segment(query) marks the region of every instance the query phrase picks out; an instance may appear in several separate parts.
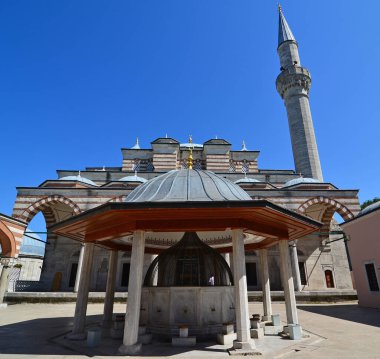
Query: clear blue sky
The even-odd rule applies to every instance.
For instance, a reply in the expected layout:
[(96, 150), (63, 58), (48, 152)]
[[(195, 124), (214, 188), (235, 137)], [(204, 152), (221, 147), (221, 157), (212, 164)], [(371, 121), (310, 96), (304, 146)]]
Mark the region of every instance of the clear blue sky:
[[(83, 169), (87, 166), (121, 166), (121, 147), (131, 147), (138, 135), (143, 147), (149, 147), (152, 140), (166, 134), (184, 142), (191, 133), (195, 142), (202, 142), (217, 135), (232, 142), (235, 149), (239, 149), (244, 138), (249, 149), (260, 150), (259, 167), (263, 169), (294, 169), (285, 107), (275, 89), (275, 79), (279, 72), (279, 63), (276, 51), (278, 24), (277, 5), (275, 1), (227, 0), (62, 1), (25, 1), (9, 0), (0, 2), (0, 99), (1, 141), (0, 212), (10, 215), (18, 186), (37, 186), (46, 179), (56, 179), (56, 169)], [(361, 201), (380, 195), (379, 184), (380, 172), (379, 149), (380, 111), (378, 94), (380, 66), (379, 25), (380, 1), (322, 1), (288, 0), (282, 2), (284, 13), (298, 42), (302, 62), (312, 73), (311, 107), (325, 180), (334, 183), (340, 188), (359, 189)]]

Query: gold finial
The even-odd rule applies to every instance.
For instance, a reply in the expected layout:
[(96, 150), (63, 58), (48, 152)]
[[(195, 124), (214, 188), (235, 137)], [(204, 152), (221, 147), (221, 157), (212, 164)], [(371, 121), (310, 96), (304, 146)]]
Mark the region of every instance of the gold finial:
[(189, 152), (190, 150), (188, 161), (188, 169), (193, 169), (193, 147), (195, 147), (191, 144), (193, 143), (192, 140), (192, 135), (189, 135), (189, 142), (191, 145), (189, 147)]
[(282, 8), (280, 3), (278, 3), (278, 10), (281, 14), (282, 11)]

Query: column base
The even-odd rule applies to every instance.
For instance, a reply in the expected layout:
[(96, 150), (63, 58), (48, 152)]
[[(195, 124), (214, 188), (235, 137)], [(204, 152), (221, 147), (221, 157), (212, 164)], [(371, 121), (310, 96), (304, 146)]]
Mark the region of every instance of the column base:
[(87, 338), (87, 334), (83, 332), (84, 333), (70, 333), (64, 337), (67, 339), (72, 340), (85, 340)]
[(0, 309), (4, 309), (7, 308), (8, 304), (6, 303), (0, 303)]
[(254, 340), (250, 339), (252, 340), (246, 341), (248, 342), (243, 342), (238, 340), (234, 340), (233, 343), (233, 349), (248, 350), (252, 350), (256, 348), (254, 341)]
[(132, 355), (137, 354), (141, 352), (142, 347), (141, 343), (135, 343), (137, 344), (129, 345), (124, 345), (124, 344), (119, 347), (119, 353), (125, 355)]
[(263, 315), (262, 317), (262, 321), (266, 322), (267, 321), (271, 321), (272, 317), (271, 319), (271, 315)]
[(262, 355), (262, 353), (256, 350), (255, 345), (253, 340), (251, 340), (247, 342), (243, 342), (236, 340), (233, 343), (233, 347), (229, 349), (228, 350), (229, 355), (233, 355), (237, 356), (237, 355), (241, 356), (254, 355)]

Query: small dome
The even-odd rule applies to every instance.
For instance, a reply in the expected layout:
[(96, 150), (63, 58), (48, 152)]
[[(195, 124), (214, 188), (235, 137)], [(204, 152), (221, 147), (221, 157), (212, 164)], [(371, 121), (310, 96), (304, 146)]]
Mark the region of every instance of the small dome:
[(380, 208), (380, 201), (379, 201), (377, 202), (376, 202), (366, 207), (362, 210), (359, 212), (358, 216), (366, 214), (375, 210), (379, 208)]
[(27, 230), (24, 235), (22, 239), (22, 244), (20, 248), (20, 255), (27, 255), (43, 257), (45, 252), (45, 242), (42, 242), (40, 237), (37, 234)]
[(59, 178), (59, 180), (68, 181), (76, 181), (88, 184), (95, 186), (99, 186), (91, 180), (81, 176), (79, 173), (78, 175), (74, 176), (75, 175), (69, 176), (67, 176)]
[(282, 186), (285, 187), (293, 186), (293, 185), (305, 183), (305, 184), (314, 183), (321, 183), (321, 182), (313, 178), (301, 177), (290, 180), (284, 184), (286, 185)]
[(150, 180), (133, 190), (127, 197), (126, 202), (177, 202), (200, 201), (224, 201), (251, 200), (251, 197), (241, 188), (237, 185), (226, 179), (217, 175), (210, 171), (197, 170), (191, 169), (184, 169), (180, 170), (173, 170)]
[(252, 183), (257, 183), (262, 182), (258, 180), (253, 178), (244, 177), (244, 178), (239, 179), (233, 183), (237, 184)]
[(146, 274), (144, 282), (144, 286), (159, 286), (163, 287), (182, 286), (208, 286), (212, 285), (219, 286), (228, 286), (233, 284), (232, 273), (226, 261), (217, 251), (210, 247), (201, 240), (195, 232), (186, 232), (182, 238), (178, 243), (159, 254), (150, 266)]
[(148, 181), (144, 178), (137, 176), (137, 174), (136, 174), (132, 176), (127, 176), (120, 179), (117, 181), (128, 182), (137, 182), (144, 183)]

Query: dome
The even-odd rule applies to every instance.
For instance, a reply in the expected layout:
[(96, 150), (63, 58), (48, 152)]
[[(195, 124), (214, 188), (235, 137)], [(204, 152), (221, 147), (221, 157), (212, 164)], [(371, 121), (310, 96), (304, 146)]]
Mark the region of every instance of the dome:
[(317, 183), (321, 183), (321, 182), (313, 178), (301, 177), (299, 177), (291, 180), (285, 183), (286, 184), (282, 187), (287, 187), (292, 186), (298, 184), (302, 184)]
[(88, 184), (95, 186), (97, 186), (98, 185), (91, 180), (81, 176), (79, 173), (77, 176), (71, 175), (73, 176), (67, 176), (59, 178), (59, 180), (68, 181), (76, 181)]
[(154, 286), (164, 287), (181, 286), (208, 286), (212, 285), (219, 286), (228, 286), (233, 284), (232, 273), (225, 259), (215, 250), (203, 242), (201, 240), (195, 232), (186, 232), (182, 238), (178, 243), (159, 254), (149, 267), (144, 280), (144, 285), (149, 287)]
[(126, 202), (177, 202), (200, 201), (224, 201), (251, 200), (250, 196), (241, 188), (237, 185), (226, 179), (217, 175), (210, 171), (197, 170), (191, 169), (183, 169), (179, 170), (173, 170), (150, 180), (133, 190), (127, 197)]
[(25, 255), (38, 256), (43, 257), (45, 252), (45, 244), (37, 234), (27, 230), (24, 235), (22, 239), (22, 244), (20, 248), (20, 255)]
[(128, 182), (137, 182), (144, 183), (148, 181), (144, 178), (137, 176), (137, 174), (136, 174), (132, 176), (127, 176), (120, 179), (117, 181)]
[(252, 183), (257, 183), (262, 182), (256, 179), (245, 177), (243, 178), (239, 179), (233, 183), (237, 184)]
[(358, 216), (366, 214), (375, 210), (379, 208), (380, 208), (380, 201), (379, 201), (377, 202), (376, 202), (366, 207), (362, 210), (359, 212)]

